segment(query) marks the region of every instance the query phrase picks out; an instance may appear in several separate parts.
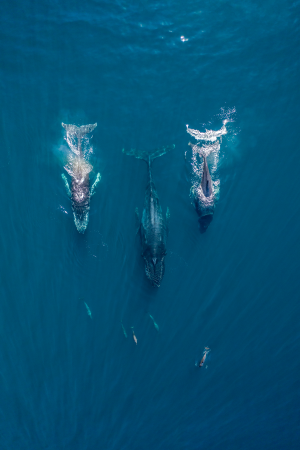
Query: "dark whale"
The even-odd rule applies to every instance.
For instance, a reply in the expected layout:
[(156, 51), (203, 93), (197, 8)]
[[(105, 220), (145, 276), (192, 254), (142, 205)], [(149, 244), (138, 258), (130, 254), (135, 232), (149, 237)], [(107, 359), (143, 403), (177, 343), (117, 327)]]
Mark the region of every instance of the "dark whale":
[(94, 183), (90, 190), (90, 181), (89, 174), (93, 167), (88, 162), (82, 149), (82, 140), (84, 136), (94, 130), (97, 125), (98, 124), (86, 125), (79, 127), (62, 123), (62, 125), (67, 132), (67, 137), (66, 139), (73, 153), (69, 155), (69, 159), (68, 164), (65, 168), (67, 172), (71, 175), (72, 179), (71, 190), (65, 176), (63, 175), (67, 191), (71, 199), (75, 224), (78, 231), (82, 233), (84, 232), (88, 224), (90, 204), (90, 199), (94, 192), (95, 187), (101, 178), (99, 172)]
[(143, 213), (141, 220), (139, 216), (138, 209), (136, 207), (136, 215), (138, 224), (137, 231), (140, 235), (142, 248), (142, 256), (145, 262), (145, 272), (147, 277), (153, 286), (159, 287), (164, 275), (165, 268), (165, 264), (164, 260), (167, 253), (166, 247), (168, 231), (169, 209), (167, 208), (166, 216), (163, 214), (158, 195), (155, 185), (152, 179), (152, 174), (151, 169), (153, 160), (175, 147), (170, 146), (158, 149), (150, 153), (140, 152), (136, 152), (135, 150), (123, 151), (124, 153), (135, 156), (137, 158), (145, 160), (148, 165), (148, 183), (146, 187)]
[[(219, 197), (219, 180), (216, 180), (215, 172), (217, 168), (219, 151), (220, 151), (220, 142), (222, 142), (222, 136), (227, 134), (226, 124), (230, 119), (224, 119), (222, 128), (216, 131), (206, 129), (205, 132), (201, 132), (195, 129), (191, 129), (188, 125), (186, 131), (198, 141), (204, 141), (205, 143), (201, 148), (196, 145), (189, 143), (193, 150), (193, 161), (192, 165), (194, 182), (191, 191), (196, 211), (199, 217), (198, 221), (200, 226), (200, 232), (204, 233), (213, 219), (214, 211), (216, 203)], [(212, 151), (214, 154), (214, 159), (213, 174), (214, 182), (212, 180), (207, 161), (207, 157)], [(201, 182), (199, 182), (200, 176), (200, 168), (197, 161), (197, 156), (203, 157), (203, 164)]]
[[(212, 221), (213, 219), (214, 209), (215, 205), (213, 200), (213, 204), (205, 204), (205, 200), (204, 202), (200, 195), (194, 197), (195, 207), (199, 218), (198, 220), (200, 228), (200, 232), (204, 233)], [(206, 199), (213, 197), (213, 190), (212, 181), (207, 162), (205, 155), (203, 153), (203, 159), (204, 159), (202, 176), (201, 183), (201, 189), (204, 196)]]
[(215, 198), (212, 180), (209, 169), (207, 161), (207, 154), (198, 147), (190, 144), (200, 155), (203, 159), (203, 165), (201, 182), (196, 189), (195, 186), (192, 190), (194, 203), (196, 211), (199, 217), (198, 220), (201, 234), (205, 232), (212, 221), (215, 207)]

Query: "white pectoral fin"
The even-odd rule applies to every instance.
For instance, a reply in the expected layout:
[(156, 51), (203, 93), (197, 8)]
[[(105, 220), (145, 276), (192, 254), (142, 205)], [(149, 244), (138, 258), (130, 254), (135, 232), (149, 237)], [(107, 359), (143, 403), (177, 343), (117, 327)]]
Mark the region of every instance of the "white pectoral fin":
[(97, 185), (101, 179), (101, 177), (100, 173), (98, 173), (94, 182), (91, 188), (90, 195), (91, 196), (95, 193), (95, 189)]
[(64, 182), (67, 193), (68, 196), (71, 197), (71, 192), (68, 181), (65, 175), (63, 174), (61, 174), (61, 176)]

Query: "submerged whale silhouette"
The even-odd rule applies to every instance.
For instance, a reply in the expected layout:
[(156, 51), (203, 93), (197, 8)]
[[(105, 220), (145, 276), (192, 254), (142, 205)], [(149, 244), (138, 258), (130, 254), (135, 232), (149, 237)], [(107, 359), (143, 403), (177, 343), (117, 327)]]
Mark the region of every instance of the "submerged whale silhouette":
[[(90, 183), (89, 174), (92, 170), (92, 166), (88, 162), (82, 149), (82, 138), (87, 134), (94, 130), (98, 123), (79, 127), (62, 123), (62, 125), (67, 132), (67, 141), (73, 154), (69, 154), (69, 158), (68, 165), (64, 167), (72, 178), (71, 190), (68, 181), (64, 174), (62, 174), (68, 194), (71, 199), (75, 224), (77, 229), (81, 233), (83, 234), (88, 224), (90, 204), (90, 199), (94, 192), (96, 186), (100, 179), (100, 173), (98, 173), (95, 181), (90, 190)], [(77, 147), (73, 145), (73, 139), (77, 140)]]
[(137, 231), (140, 235), (142, 248), (142, 256), (145, 262), (145, 272), (147, 277), (153, 286), (159, 287), (164, 275), (165, 267), (164, 259), (167, 253), (166, 248), (166, 244), (168, 232), (169, 210), (167, 207), (166, 217), (163, 214), (156, 188), (152, 178), (151, 168), (153, 160), (175, 147), (173, 145), (155, 150), (149, 153), (145, 152), (138, 152), (134, 150), (127, 151), (123, 150), (125, 154), (134, 156), (139, 159), (143, 159), (148, 165), (148, 183), (146, 187), (143, 213), (141, 220), (139, 216), (138, 209), (136, 207)]

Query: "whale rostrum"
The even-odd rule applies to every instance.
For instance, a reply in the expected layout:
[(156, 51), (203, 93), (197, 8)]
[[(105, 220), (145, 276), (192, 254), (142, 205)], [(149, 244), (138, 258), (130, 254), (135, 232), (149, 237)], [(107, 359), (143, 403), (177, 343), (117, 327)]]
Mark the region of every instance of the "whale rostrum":
[[(86, 135), (95, 129), (98, 123), (78, 127), (75, 125), (62, 123), (62, 125), (65, 129), (67, 134), (65, 138), (71, 151), (68, 155), (68, 163), (64, 168), (71, 177), (72, 179), (71, 190), (68, 181), (65, 175), (63, 173), (62, 175), (66, 188), (68, 194), (71, 199), (74, 219), (77, 230), (81, 233), (84, 233), (88, 224), (90, 205), (90, 197), (94, 194), (96, 185), (97, 185), (101, 178), (100, 173), (98, 173), (92, 186), (90, 188), (90, 177), (89, 175), (93, 168), (91, 164), (88, 161), (88, 153), (92, 150), (90, 149), (86, 150), (85, 148), (88, 141)], [(83, 146), (83, 140), (85, 141)]]
[(123, 150), (125, 154), (134, 156), (139, 159), (143, 159), (148, 164), (148, 181), (145, 192), (144, 207), (141, 220), (136, 207), (137, 233), (140, 234), (142, 249), (142, 254), (145, 264), (145, 272), (147, 277), (153, 286), (159, 287), (164, 275), (165, 268), (165, 264), (164, 260), (167, 253), (166, 247), (168, 231), (168, 224), (170, 215), (168, 207), (165, 215), (163, 214), (158, 195), (155, 185), (152, 179), (152, 161), (156, 158), (163, 155), (176, 146), (168, 146), (149, 152), (131, 150), (127, 151)]

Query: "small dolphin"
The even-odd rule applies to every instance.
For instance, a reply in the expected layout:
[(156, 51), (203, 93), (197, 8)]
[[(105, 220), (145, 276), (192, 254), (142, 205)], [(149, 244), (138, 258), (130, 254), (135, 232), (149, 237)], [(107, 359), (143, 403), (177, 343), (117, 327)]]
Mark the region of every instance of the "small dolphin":
[(145, 270), (147, 278), (151, 281), (152, 286), (159, 287), (164, 275), (165, 267), (164, 259), (167, 253), (166, 246), (168, 231), (168, 224), (170, 216), (169, 210), (167, 207), (166, 216), (163, 215), (157, 191), (154, 183), (152, 180), (151, 166), (154, 159), (161, 156), (175, 146), (170, 146), (157, 149), (151, 152), (138, 152), (134, 150), (126, 151), (123, 148), (123, 152), (129, 155), (132, 155), (139, 159), (143, 159), (148, 164), (148, 182), (145, 193), (144, 209), (141, 220), (139, 216), (138, 208), (136, 208), (137, 227), (137, 231), (140, 235), (142, 247), (142, 256), (145, 262)]
[(207, 347), (205, 347), (205, 349), (203, 353), (203, 356), (199, 364), (199, 367), (202, 367), (203, 366), (206, 359), (207, 355), (210, 351), (211, 350)]
[(131, 327), (134, 341), (135, 341), (135, 342), (137, 346), (137, 339), (134, 332), (134, 327)]
[(68, 214), (68, 212), (63, 208), (64, 207), (60, 205), (59, 208), (56, 208), (62, 211), (63, 213)]
[(149, 316), (152, 320), (155, 328), (156, 328), (157, 331), (159, 331), (159, 327), (157, 323), (155, 321), (153, 317), (149, 314)]
[(92, 315), (91, 311), (89, 307), (86, 303), (85, 301), (84, 303), (86, 307), (88, 316), (90, 316), (91, 320), (92, 319)]
[[(68, 157), (69, 161), (67, 166), (64, 167), (72, 178), (72, 185), (71, 190), (68, 181), (64, 173), (62, 175), (68, 195), (71, 199), (75, 224), (77, 229), (81, 233), (83, 234), (88, 224), (89, 217), (90, 201), (91, 196), (94, 194), (95, 188), (101, 178), (99, 172), (90, 190), (90, 183), (89, 174), (92, 170), (92, 166), (88, 162), (82, 149), (82, 140), (84, 136), (94, 130), (97, 125), (97, 123), (89, 125), (84, 125), (80, 127), (62, 123), (67, 133), (67, 137), (66, 139), (72, 151), (75, 155), (70, 154)], [(76, 150), (72, 141), (77, 138), (77, 147)]]

